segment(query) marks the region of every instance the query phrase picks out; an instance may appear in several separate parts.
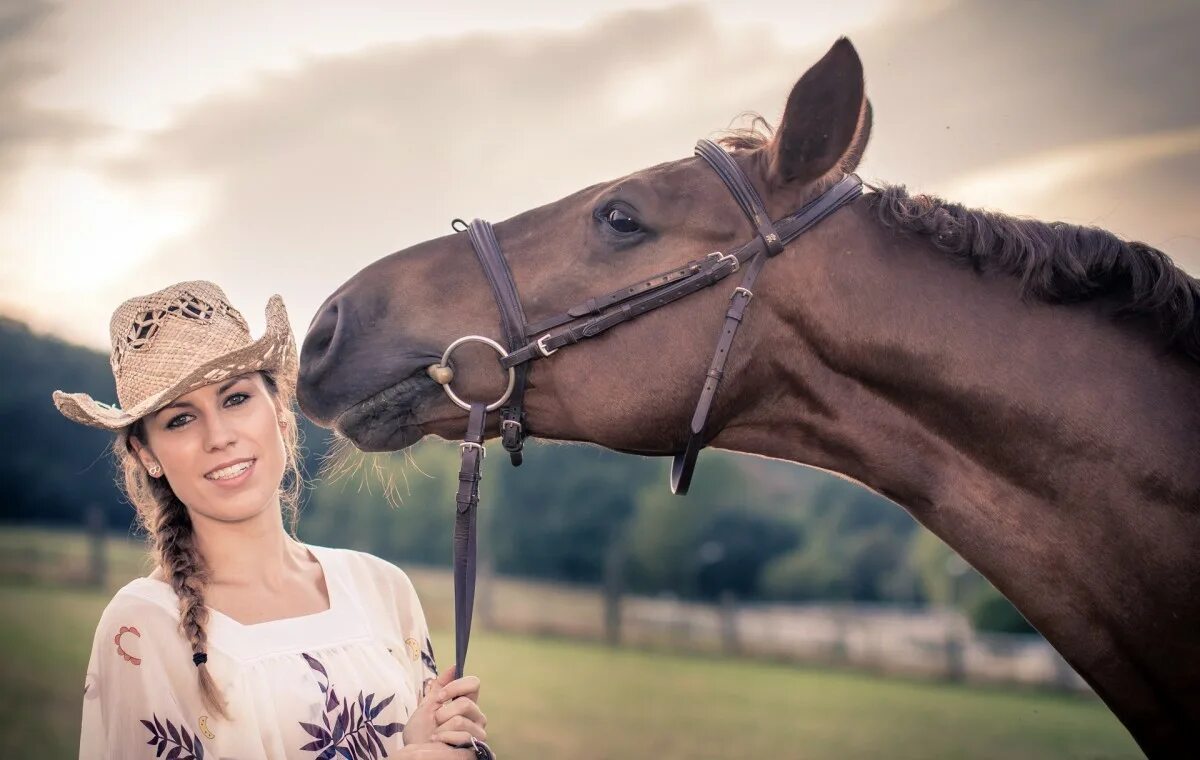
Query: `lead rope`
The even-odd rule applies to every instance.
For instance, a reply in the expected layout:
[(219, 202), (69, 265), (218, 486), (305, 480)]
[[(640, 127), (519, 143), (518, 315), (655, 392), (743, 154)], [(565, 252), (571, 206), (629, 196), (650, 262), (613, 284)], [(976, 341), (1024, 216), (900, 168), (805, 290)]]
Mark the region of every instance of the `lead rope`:
[(487, 453), (482, 443), (486, 418), (486, 403), (476, 402), (471, 404), (466, 436), (461, 445), (461, 463), (456, 501), (456, 511), (453, 546), (455, 601), (456, 677), (460, 678), (465, 675), (465, 664), (471, 628), (475, 590), (477, 546), (476, 522), (482, 462)]
[[(462, 456), (457, 495), (453, 547), (455, 595), (456, 678), (463, 677), (472, 621), (476, 575), (477, 541), (476, 522), (482, 462), (486, 455), (483, 440), (488, 405), (477, 401), (470, 406), (467, 433), (461, 445)], [(472, 749), (477, 760), (495, 760), (495, 755), (487, 745), (471, 736), (469, 743), (455, 746)]]

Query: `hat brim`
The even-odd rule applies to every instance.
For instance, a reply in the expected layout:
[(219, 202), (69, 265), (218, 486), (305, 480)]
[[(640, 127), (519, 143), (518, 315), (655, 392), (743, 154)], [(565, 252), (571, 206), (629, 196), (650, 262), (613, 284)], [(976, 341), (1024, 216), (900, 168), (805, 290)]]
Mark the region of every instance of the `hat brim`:
[(67, 393), (57, 389), (53, 394), (53, 401), (60, 412), (69, 419), (84, 425), (115, 431), (127, 427), (139, 419), (160, 409), (179, 397), (197, 388), (245, 373), (263, 370), (272, 372), (278, 384), (290, 394), (294, 393), (298, 369), (298, 353), (282, 297), (273, 294), (265, 307), (266, 325), (263, 336), (255, 341), (202, 364), (168, 387), (125, 410), (97, 401), (85, 393)]

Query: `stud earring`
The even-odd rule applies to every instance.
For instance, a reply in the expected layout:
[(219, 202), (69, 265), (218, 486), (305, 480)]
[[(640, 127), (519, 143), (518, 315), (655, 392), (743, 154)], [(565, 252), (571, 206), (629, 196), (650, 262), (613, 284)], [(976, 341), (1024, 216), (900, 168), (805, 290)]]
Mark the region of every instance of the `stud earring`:
[(153, 476), (157, 476), (160, 472), (160, 468), (156, 465), (153, 465), (148, 468), (149, 473)]

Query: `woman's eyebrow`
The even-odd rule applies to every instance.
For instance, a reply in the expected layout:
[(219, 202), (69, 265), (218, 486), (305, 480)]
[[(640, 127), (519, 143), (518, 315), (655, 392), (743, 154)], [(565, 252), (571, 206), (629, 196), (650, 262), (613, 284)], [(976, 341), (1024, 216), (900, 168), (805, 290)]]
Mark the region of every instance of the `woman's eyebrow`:
[[(195, 406), (188, 401), (175, 401), (160, 409), (155, 415), (156, 417), (166, 411), (173, 408), (191, 408)], [(220, 386), (217, 391), (218, 395), (223, 393), (234, 385), (249, 378), (242, 376), (228, 381)]]
[(218, 388), (218, 395), (225, 392), (227, 390), (238, 383), (249, 380), (249, 376), (243, 375), (229, 380)]

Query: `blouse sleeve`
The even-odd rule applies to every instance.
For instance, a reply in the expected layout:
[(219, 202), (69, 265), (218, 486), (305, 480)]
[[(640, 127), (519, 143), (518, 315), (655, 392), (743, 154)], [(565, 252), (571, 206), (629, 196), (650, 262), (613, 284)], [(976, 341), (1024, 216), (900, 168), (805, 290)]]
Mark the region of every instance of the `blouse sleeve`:
[[(408, 600), (406, 612), (402, 612), (401, 626), (406, 633), (406, 644), (414, 646), (408, 642), (416, 642), (417, 657), (413, 661), (410, 671), (415, 693), (423, 697), (427, 686), (439, 675), (428, 627), (423, 610), (415, 589), (407, 575), (400, 570), (401, 595)], [(478, 741), (477, 757), (489, 760), (496, 760), (496, 753), (484, 742)]]
[[(124, 759), (167, 757), (177, 760), (205, 758), (204, 738), (200, 732), (206, 719), (200, 697), (200, 688), (191, 650), (168, 611), (145, 599), (116, 596), (105, 609), (95, 633), (85, 678), (79, 760)], [(209, 746), (209, 757), (217, 757)]]
[(400, 623), (406, 646), (409, 650), (409, 673), (414, 693), (418, 695), (418, 699), (423, 698), (428, 683), (437, 677), (438, 671), (426, 619), (416, 591), (408, 576), (402, 570), (398, 570), (399, 596), (403, 601), (400, 606)]

